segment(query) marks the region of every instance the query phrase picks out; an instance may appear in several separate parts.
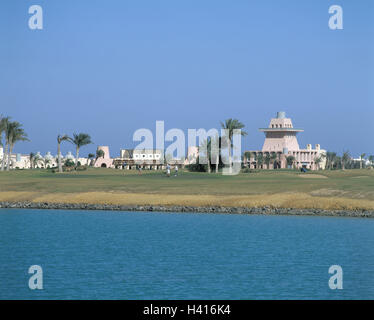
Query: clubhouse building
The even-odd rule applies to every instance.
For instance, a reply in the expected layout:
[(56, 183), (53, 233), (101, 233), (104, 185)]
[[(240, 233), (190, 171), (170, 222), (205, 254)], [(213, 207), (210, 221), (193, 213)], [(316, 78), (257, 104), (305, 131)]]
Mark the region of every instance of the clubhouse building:
[(305, 131), (294, 127), (291, 119), (286, 117), (285, 112), (278, 112), (276, 118), (272, 118), (268, 127), (269, 128), (260, 128), (259, 130), (265, 133), (265, 139), (262, 150), (254, 150), (246, 151), (243, 162), (244, 166), (254, 169), (269, 169), (288, 168), (292, 167), (299, 168), (304, 168), (312, 170), (324, 169), (326, 162), (325, 157), (322, 156), (327, 152), (325, 150), (321, 149), (319, 144), (316, 144), (314, 150), (311, 144), (307, 144), (306, 149), (300, 149), (297, 138), (297, 133)]

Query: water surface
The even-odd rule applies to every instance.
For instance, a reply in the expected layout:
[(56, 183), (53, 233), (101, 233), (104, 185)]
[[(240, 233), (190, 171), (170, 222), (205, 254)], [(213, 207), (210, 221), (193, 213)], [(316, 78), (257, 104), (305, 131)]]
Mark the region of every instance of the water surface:
[[(374, 219), (323, 217), (267, 216), (243, 215), (121, 212), (43, 210), (0, 209), (0, 257), (1, 299), (310, 299), (374, 299)], [(28, 268), (32, 265), (41, 265), (44, 275), (44, 290), (30, 290), (28, 286)], [(341, 265), (343, 269), (343, 290), (331, 290), (328, 285), (330, 265)]]

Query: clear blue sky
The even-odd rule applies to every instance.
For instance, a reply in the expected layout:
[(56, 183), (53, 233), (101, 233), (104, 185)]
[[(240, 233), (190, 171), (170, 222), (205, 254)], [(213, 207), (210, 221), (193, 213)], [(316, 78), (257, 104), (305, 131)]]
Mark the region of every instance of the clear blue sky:
[[(248, 136), (243, 139), (243, 149), (258, 149), (262, 147), (263, 135), (257, 128), (266, 126), (277, 111), (283, 110), (293, 119), (294, 125), (306, 129), (299, 136), (300, 145), (320, 143), (322, 148), (339, 152), (349, 149), (354, 157), (361, 153), (374, 154), (374, 1), (280, 0), (267, 1), (175, 0), (110, 0), (106, 1), (44, 0), (4, 0), (0, 7), (0, 65), (0, 113), (10, 116), (23, 124), (32, 142), (16, 144), (15, 152), (29, 153), (39, 151), (56, 153), (56, 137), (58, 133), (88, 132), (96, 144), (82, 149), (82, 155), (95, 151), (96, 145), (110, 145), (112, 156), (119, 156), (119, 149), (133, 147), (132, 134), (138, 128), (154, 129), (156, 120), (164, 120), (167, 128), (210, 128), (219, 126), (219, 121), (232, 117), (245, 123)], [(34, 32), (28, 28), (28, 7), (34, 4), (42, 5), (44, 12), (44, 30)], [(328, 28), (329, 6), (335, 4), (341, 5), (343, 9), (344, 30), (333, 31)], [(62, 151), (75, 150), (71, 144), (65, 144)]]

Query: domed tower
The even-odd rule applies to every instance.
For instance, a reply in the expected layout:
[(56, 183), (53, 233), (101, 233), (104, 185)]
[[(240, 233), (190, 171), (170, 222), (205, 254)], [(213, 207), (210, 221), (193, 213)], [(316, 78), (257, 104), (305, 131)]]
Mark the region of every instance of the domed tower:
[(290, 118), (286, 118), (286, 113), (282, 111), (277, 113), (277, 117), (271, 119), (270, 123), (268, 128), (260, 128), (259, 130), (265, 133), (265, 139), (263, 147), (261, 152), (281, 152), (286, 154), (290, 151), (299, 151), (299, 145), (296, 136), (298, 132), (302, 132), (305, 130), (293, 128), (292, 122)]

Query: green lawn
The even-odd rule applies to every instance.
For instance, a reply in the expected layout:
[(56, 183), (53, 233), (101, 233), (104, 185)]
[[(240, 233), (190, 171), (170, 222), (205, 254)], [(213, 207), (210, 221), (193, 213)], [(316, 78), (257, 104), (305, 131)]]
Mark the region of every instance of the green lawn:
[(303, 174), (298, 171), (278, 171), (268, 170), (252, 173), (244, 173), (234, 176), (224, 176), (220, 174), (194, 173), (184, 171), (180, 172), (178, 177), (167, 177), (162, 171), (143, 171), (140, 176), (136, 171), (131, 171), (95, 168), (91, 168), (85, 171), (66, 173), (60, 174), (45, 170), (17, 170), (9, 172), (0, 172), (0, 192), (21, 191), (48, 193), (109, 192), (144, 193), (172, 194), (207, 195), (247, 195), (292, 192), (300, 192), (323, 197), (333, 196), (358, 199), (374, 200), (374, 170), (368, 170), (322, 171)]

